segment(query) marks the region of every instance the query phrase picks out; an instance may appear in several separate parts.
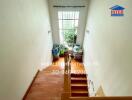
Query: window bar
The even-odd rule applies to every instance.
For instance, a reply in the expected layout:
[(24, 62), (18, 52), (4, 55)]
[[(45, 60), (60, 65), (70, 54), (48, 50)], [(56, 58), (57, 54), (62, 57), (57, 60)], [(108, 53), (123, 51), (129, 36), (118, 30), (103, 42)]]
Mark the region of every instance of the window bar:
[(84, 5), (82, 6), (63, 6), (55, 5), (52, 7), (63, 7), (61, 8), (70, 7), (77, 8), (77, 7), (81, 8), (82, 7), (86, 7)]

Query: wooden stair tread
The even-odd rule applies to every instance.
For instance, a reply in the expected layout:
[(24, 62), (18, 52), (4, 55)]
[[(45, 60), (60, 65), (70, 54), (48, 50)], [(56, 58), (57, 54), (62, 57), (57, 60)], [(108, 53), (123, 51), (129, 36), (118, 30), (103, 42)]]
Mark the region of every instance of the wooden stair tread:
[(69, 98), (74, 99), (83, 99), (81, 98), (86, 99), (84, 98), (88, 99), (88, 96), (84, 97), (79, 96), (81, 97), (72, 97), (72, 96)]
[(75, 96), (71, 96), (70, 99), (71, 100), (88, 100), (89, 96), (82, 96), (84, 97), (80, 96), (76, 97)]
[(78, 87), (82, 86), (87, 87), (87, 84), (81, 84), (83, 83), (79, 84), (75, 83), (70, 85), (73, 86), (78, 86)]
[(83, 90), (80, 91), (76, 90), (72, 90), (71, 93), (77, 93), (81, 94), (86, 93), (88, 94), (88, 91), (87, 90), (83, 91), (85, 90), (81, 91)]
[(87, 82), (87, 78), (85, 77), (71, 77), (71, 80), (86, 80)]

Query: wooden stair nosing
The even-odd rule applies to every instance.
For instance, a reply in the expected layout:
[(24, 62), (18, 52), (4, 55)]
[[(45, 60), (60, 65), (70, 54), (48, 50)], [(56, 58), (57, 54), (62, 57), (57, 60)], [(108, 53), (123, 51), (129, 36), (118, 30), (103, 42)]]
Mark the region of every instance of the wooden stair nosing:
[(71, 77), (71, 80), (86, 80), (87, 82), (87, 78), (85, 77)]
[(83, 93), (87, 93), (88, 95), (88, 91), (86, 90), (72, 90), (71, 93), (78, 93), (82, 94)]
[(74, 84), (76, 83), (72, 84), (71, 83), (71, 87), (75, 86), (82, 87), (87, 87), (87, 84), (82, 84), (84, 83), (78, 84)]

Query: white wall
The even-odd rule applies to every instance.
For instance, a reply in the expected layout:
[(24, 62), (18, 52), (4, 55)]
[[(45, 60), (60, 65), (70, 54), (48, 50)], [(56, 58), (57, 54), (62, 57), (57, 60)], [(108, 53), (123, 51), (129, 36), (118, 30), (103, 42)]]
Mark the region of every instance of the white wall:
[[(103, 88), (106, 95), (107, 96), (131, 96), (132, 94), (132, 77), (131, 79), (132, 73), (132, 38), (131, 40), (132, 34), (132, 27), (131, 29), (132, 23), (132, 9), (131, 4), (132, 6), (132, 0), (91, 0), (89, 9), (88, 14), (87, 26), (85, 35), (84, 50), (84, 62), (86, 70), (89, 75), (89, 79), (93, 80), (95, 85), (95, 89), (96, 91), (100, 84)], [(115, 5), (119, 5), (125, 7), (124, 17), (112, 17), (111, 14), (110, 7), (111, 7)]]
[[(90, 0), (49, 0), (49, 4), (51, 19), (52, 24), (53, 38), (54, 43), (60, 43), (59, 29), (58, 16), (58, 11), (80, 11), (80, 13), (79, 18), (80, 16), (79, 23), (78, 34), (77, 39), (77, 43), (82, 45), (83, 43), (84, 36), (86, 23), (87, 14), (88, 6), (88, 1)], [(86, 7), (78, 8), (70, 8), (72, 7), (68, 8), (59, 8), (53, 7), (54, 5), (63, 6), (84, 6)]]
[(45, 0), (0, 0), (0, 100), (21, 100), (30, 84), (35, 74), (41, 65), (43, 63), (48, 61), (50, 64), (51, 60), (51, 52), (47, 50), (51, 50), (52, 44), (51, 32), (49, 35), (47, 30), (51, 30), (50, 27), (47, 1)]

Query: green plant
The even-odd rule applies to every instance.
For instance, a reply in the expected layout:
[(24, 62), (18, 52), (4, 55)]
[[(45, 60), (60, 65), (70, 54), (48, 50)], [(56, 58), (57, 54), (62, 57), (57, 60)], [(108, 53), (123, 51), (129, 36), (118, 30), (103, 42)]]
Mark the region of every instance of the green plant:
[(64, 45), (60, 44), (59, 49), (60, 51), (60, 55), (64, 55), (64, 53), (68, 50)]
[(71, 30), (66, 30), (64, 33), (64, 39), (67, 44), (74, 44), (76, 41), (76, 33), (75, 35), (76, 30), (74, 29), (69, 29)]

